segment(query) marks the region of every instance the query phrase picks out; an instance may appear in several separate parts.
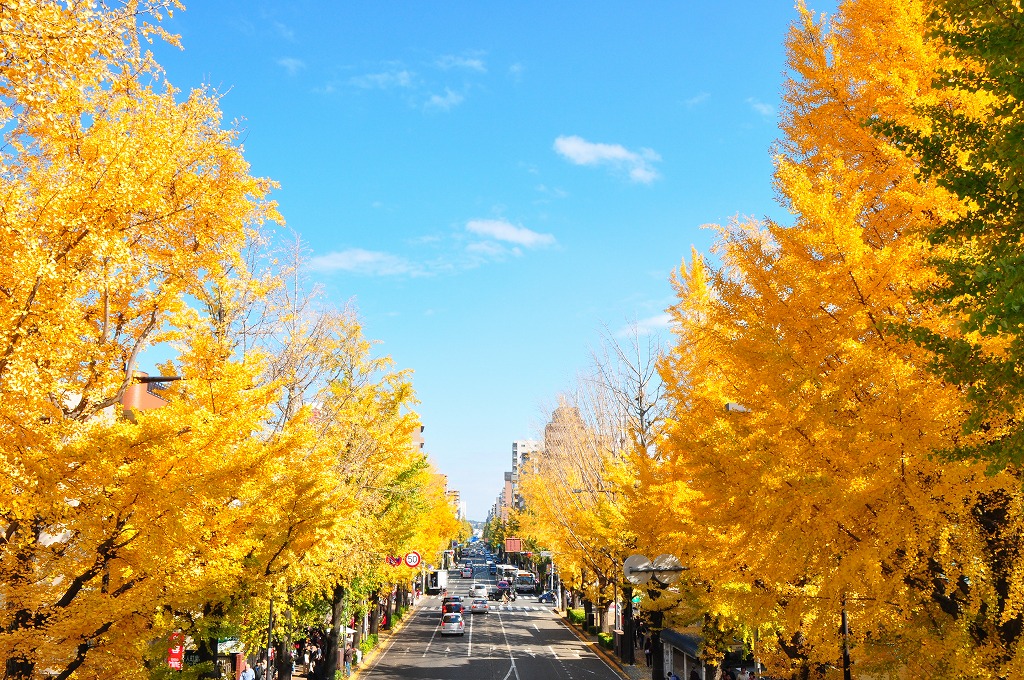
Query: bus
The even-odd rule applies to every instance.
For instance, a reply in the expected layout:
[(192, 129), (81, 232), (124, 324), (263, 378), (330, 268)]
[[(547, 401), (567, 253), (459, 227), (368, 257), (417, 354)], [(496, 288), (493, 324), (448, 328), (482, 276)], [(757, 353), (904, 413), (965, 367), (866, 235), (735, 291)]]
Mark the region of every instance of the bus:
[(515, 578), (515, 586), (516, 591), (521, 593), (528, 592), (536, 592), (538, 588), (538, 585), (536, 577), (532, 572), (519, 570)]

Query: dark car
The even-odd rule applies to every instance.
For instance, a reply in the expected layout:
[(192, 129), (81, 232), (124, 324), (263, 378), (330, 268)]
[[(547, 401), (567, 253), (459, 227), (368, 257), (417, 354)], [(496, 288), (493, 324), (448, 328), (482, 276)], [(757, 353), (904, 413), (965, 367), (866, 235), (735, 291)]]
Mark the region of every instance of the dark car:
[(442, 614), (460, 614), (460, 615), (464, 613), (464, 606), (460, 603), (456, 603), (447, 603), (442, 606)]
[(547, 591), (538, 596), (538, 603), (549, 603), (553, 604), (555, 601), (555, 596), (553, 592)]
[(507, 597), (509, 600), (516, 600), (516, 592), (509, 582), (504, 580), (498, 581), (494, 592), (490, 594), (491, 599), (496, 600), (501, 600)]

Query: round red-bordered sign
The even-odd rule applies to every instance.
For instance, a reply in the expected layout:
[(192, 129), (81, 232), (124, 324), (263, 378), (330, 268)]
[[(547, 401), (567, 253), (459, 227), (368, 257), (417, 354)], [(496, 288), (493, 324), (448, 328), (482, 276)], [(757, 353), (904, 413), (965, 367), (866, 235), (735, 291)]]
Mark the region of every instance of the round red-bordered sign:
[(408, 567), (414, 568), (420, 565), (421, 559), (420, 554), (414, 551), (410, 551), (410, 552), (406, 554), (404, 559), (405, 563)]

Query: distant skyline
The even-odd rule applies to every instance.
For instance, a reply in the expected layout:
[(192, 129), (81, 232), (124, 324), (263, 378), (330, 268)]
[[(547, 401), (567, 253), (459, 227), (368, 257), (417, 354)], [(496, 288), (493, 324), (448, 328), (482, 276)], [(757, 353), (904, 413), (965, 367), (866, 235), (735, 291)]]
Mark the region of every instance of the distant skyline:
[[(790, 219), (773, 197), (771, 147), (776, 138), (785, 66), (784, 39), (797, 12), (789, 2), (673, 3), (634, 6), (611, 2), (525, 3), (505, 6), (473, 2), (415, 3), (248, 2), (193, 2), (162, 24), (181, 37), (183, 50), (157, 43), (153, 48), (171, 83), (183, 91), (206, 84), (223, 94), (225, 121), (239, 120), (246, 154), (255, 174), (281, 182), (274, 195), (291, 231), (301, 236), (310, 252), (308, 276), (323, 285), (333, 306), (356, 305), (368, 336), (402, 368), (411, 368), (424, 429), (425, 450), (466, 504), (469, 519), (484, 520), (510, 469), (512, 441), (543, 438), (543, 428), (562, 391), (568, 390), (606, 328), (614, 335), (634, 323), (644, 332), (668, 335), (669, 277), (694, 247), (706, 254), (714, 236), (702, 224), (725, 223), (736, 215)], [(834, 11), (835, 2), (811, 3), (815, 11)]]

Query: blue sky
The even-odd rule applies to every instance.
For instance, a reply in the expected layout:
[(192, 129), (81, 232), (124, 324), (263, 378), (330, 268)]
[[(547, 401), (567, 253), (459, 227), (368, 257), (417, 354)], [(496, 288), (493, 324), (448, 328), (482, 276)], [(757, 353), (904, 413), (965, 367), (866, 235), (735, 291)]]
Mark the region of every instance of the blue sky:
[[(467, 503), (470, 519), (483, 519), (501, 487), (514, 439), (539, 438), (547, 410), (570, 385), (607, 327), (613, 334), (633, 321), (666, 335), (664, 309), (674, 301), (668, 277), (694, 246), (706, 252), (712, 235), (700, 225), (725, 222), (735, 215), (787, 217), (773, 197), (771, 157), (785, 68), (783, 40), (796, 11), (787, 0), (713, 2), (370, 2), (194, 0), (163, 24), (182, 38), (183, 50), (157, 44), (154, 49), (171, 82), (183, 91), (206, 83), (223, 93), (225, 120), (240, 119), (247, 158), (255, 173), (281, 182), (275, 195), (285, 219), (311, 249), (311, 278), (323, 284), (333, 305), (356, 304), (368, 335), (402, 367), (413, 369), (428, 453)], [(833, 2), (811, 3), (816, 10), (833, 10)]]

